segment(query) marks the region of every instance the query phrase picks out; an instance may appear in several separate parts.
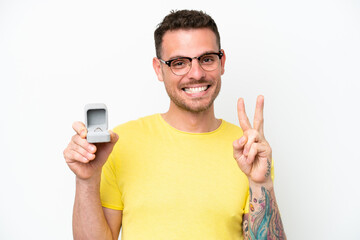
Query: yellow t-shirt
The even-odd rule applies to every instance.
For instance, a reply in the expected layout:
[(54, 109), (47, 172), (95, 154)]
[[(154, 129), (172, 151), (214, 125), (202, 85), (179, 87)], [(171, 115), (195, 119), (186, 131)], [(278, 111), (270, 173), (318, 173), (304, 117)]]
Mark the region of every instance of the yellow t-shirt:
[(180, 240), (203, 239), (212, 240), (243, 239), (242, 226), (242, 219), (245, 209), (248, 208), (249, 186), (247, 177), (240, 169), (233, 157), (233, 151), (232, 142), (243, 135), (241, 128), (223, 120), (219, 128), (214, 131), (206, 133), (188, 133), (177, 130), (164, 121), (160, 114), (156, 114), (117, 126), (114, 131), (119, 135), (119, 139), (103, 168), (100, 193), (103, 207), (112, 209), (123, 210), (122, 229), (122, 239), (127, 240), (150, 239), (163, 240), (182, 239)]

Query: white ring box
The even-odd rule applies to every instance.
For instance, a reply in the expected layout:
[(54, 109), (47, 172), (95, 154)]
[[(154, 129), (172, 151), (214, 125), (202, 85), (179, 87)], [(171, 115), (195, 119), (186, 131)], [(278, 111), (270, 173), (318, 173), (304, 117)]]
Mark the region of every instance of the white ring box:
[(88, 104), (84, 107), (85, 113), (85, 124), (87, 128), (88, 133), (87, 134), (87, 140), (89, 143), (93, 143), (110, 142), (110, 134), (108, 131), (108, 113), (106, 105), (102, 103), (90, 103), (92, 104)]

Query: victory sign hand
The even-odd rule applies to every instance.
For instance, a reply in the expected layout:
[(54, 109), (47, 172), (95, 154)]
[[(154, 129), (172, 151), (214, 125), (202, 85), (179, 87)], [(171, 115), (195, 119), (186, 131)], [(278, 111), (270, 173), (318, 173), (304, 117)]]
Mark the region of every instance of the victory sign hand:
[(238, 116), (240, 125), (243, 130), (243, 135), (240, 139), (233, 141), (233, 155), (239, 167), (247, 176), (250, 182), (262, 184), (271, 182), (271, 171), (272, 151), (270, 145), (265, 139), (263, 129), (263, 119), (264, 97), (260, 95), (257, 99), (253, 125), (252, 127), (246, 114), (245, 109), (244, 101), (241, 97), (237, 103)]

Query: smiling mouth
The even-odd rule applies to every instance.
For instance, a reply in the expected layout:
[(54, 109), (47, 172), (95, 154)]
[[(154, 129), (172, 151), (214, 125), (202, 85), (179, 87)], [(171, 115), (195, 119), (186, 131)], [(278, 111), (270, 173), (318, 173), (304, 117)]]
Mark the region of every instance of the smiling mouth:
[(187, 93), (198, 93), (206, 91), (210, 86), (211, 85), (206, 85), (208, 86), (198, 87), (183, 88), (181, 89)]

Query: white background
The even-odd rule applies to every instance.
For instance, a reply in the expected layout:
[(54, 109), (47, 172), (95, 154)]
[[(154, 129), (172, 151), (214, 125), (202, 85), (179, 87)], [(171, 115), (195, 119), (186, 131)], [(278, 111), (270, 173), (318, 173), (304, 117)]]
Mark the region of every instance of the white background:
[(237, 124), (236, 99), (244, 96), (249, 118), (253, 117), (256, 95), (265, 94), (265, 134), (272, 147), (275, 161), (275, 189), (288, 239), (360, 239), (359, 224), (359, 186), (360, 164), (359, 149), (360, 57), (360, 1), (339, 0), (267, 1), (129, 1), (88, 1), (74, 0), (52, 1), (30, 1), (0, 0), (0, 63), (1, 99), (0, 130), (1, 134), (0, 215), (0, 239), (72, 239), (71, 221), (74, 192), (74, 176), (65, 163), (62, 152), (73, 134), (71, 126), (74, 120), (84, 120), (83, 107), (88, 102), (105, 102), (109, 108), (109, 127), (143, 116), (168, 110), (168, 99), (162, 83), (158, 82), (152, 68), (152, 58), (155, 54), (153, 36), (156, 26), (171, 9), (203, 9), (216, 20), (227, 56), (226, 69), (221, 93), (216, 102), (216, 116)]

